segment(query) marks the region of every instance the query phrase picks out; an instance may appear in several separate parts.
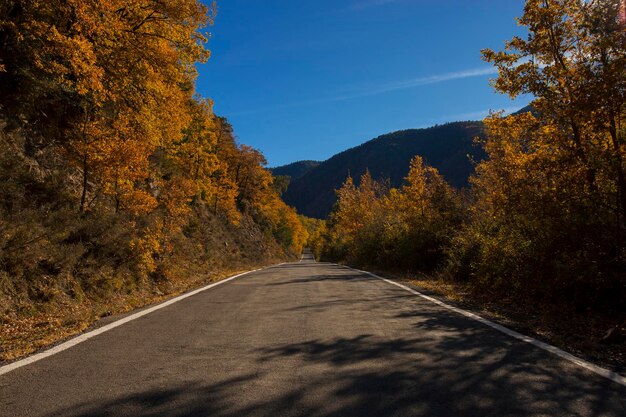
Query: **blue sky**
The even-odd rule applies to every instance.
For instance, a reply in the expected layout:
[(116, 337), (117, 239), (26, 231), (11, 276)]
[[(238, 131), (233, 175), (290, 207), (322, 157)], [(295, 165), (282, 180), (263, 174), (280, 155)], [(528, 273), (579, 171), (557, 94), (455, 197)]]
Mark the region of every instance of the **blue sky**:
[(199, 67), (198, 92), (214, 100), (216, 113), (229, 118), (240, 141), (263, 151), (271, 167), (303, 159), (324, 160), (336, 153), (388, 132), (403, 129), (428, 126), (449, 121), (482, 119), (490, 109), (517, 109), (527, 104), (529, 98), (510, 99), (493, 91), (488, 82), (496, 74), (491, 66), (480, 59), (480, 49), (487, 47), (501, 49), (505, 40), (525, 33), (514, 21), (522, 12), (524, 0), (219, 0), (215, 25), (210, 28), (211, 60)]

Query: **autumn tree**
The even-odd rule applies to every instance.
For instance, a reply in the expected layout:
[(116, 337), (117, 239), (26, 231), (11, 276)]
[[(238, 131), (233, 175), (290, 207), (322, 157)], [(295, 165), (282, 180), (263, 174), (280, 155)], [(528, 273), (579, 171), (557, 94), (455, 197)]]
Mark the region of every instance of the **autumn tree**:
[(204, 47), (205, 39), (198, 30), (211, 19), (207, 8), (194, 0), (180, 0), (164, 3), (151, 0), (53, 1), (47, 2), (24, 2), (10, 1), (2, 7), (0, 42), (5, 73), (1, 75), (5, 100), (2, 104), (13, 116), (26, 121), (24, 128), (47, 132), (40, 136), (44, 143), (32, 143), (33, 150), (50, 145), (60, 146), (81, 174), (80, 211), (84, 210), (100, 196), (112, 197), (115, 209), (130, 207), (145, 211), (154, 205), (149, 194), (138, 185), (148, 177), (148, 158), (157, 149), (178, 138), (188, 119), (185, 106), (194, 74), (194, 64), (208, 58), (208, 52)]
[(462, 220), (463, 209), (457, 193), (448, 185), (435, 168), (425, 165), (421, 157), (416, 156), (411, 163), (405, 186), (399, 189), (390, 189), (386, 182), (373, 180), (368, 171), (363, 175), (357, 187), (350, 176), (337, 192), (338, 201), (329, 221), (314, 232), (311, 245), (322, 257), (397, 270), (430, 271), (442, 262), (445, 251)]
[(626, 242), (626, 167), (624, 159), (626, 155), (624, 123), (626, 119), (626, 31), (620, 9), (624, 2), (613, 0), (528, 0), (519, 23), (529, 29), (527, 39), (516, 37), (507, 42), (503, 51), (483, 50), (483, 57), (498, 68), (500, 76), (492, 82), (496, 90), (514, 97), (523, 94), (533, 94), (533, 113), (505, 117), (496, 113), (486, 120), (488, 136), (484, 145), (489, 158), (479, 165), (473, 184), (477, 201), (474, 211), (474, 221), (465, 243), (478, 242), (478, 253), (475, 263), (475, 277), (495, 285), (546, 295), (565, 289), (581, 303), (595, 303), (603, 299), (623, 296), (623, 276), (616, 271), (624, 267)]
[(307, 231), (308, 237), (306, 244), (306, 247), (310, 249), (317, 260), (321, 259), (324, 251), (329, 246), (329, 242), (327, 241), (328, 235), (328, 229), (326, 220), (315, 219), (301, 216), (301, 221)]
[(216, 143), (215, 148), (215, 154), (220, 164), (219, 168), (214, 172), (213, 179), (216, 188), (212, 204), (213, 210), (216, 214), (220, 211), (224, 212), (231, 221), (239, 222), (240, 216), (237, 206), (238, 189), (233, 172), (233, 167), (237, 158), (237, 148), (232, 127), (225, 118), (213, 115), (213, 124), (215, 128)]
[(383, 234), (396, 240), (397, 264), (402, 265), (408, 269), (427, 271), (439, 266), (454, 234), (463, 220), (464, 212), (462, 201), (457, 192), (445, 181), (436, 168), (426, 165), (420, 156), (416, 156), (411, 162), (409, 172), (405, 180), (406, 184), (399, 192), (391, 193), (384, 204), (395, 214), (389, 223), (394, 222), (399, 231)]
[(370, 224), (376, 215), (383, 191), (381, 184), (373, 180), (370, 173), (366, 171), (361, 177), (357, 187), (350, 175), (337, 192), (337, 203), (328, 223), (331, 230), (330, 241), (332, 245), (327, 252), (331, 253), (332, 258), (355, 261), (361, 259), (363, 253), (367, 251), (364, 247), (370, 240), (363, 235), (367, 232), (365, 227)]
[[(69, 299), (94, 291), (101, 301), (114, 290), (122, 297), (138, 289), (160, 293), (183, 289), (195, 281), (194, 268), (217, 270), (246, 263), (237, 257), (245, 244), (257, 263), (268, 257), (286, 257), (300, 251), (308, 235), (295, 211), (280, 200), (278, 183), (266, 169), (262, 153), (237, 143), (229, 122), (213, 113), (212, 102), (195, 95), (196, 65), (209, 59), (205, 28), (215, 17), (215, 6), (196, 0), (59, 0), (40, 1), (8, 0), (0, 2), (0, 188), (5, 198), (0, 206), (0, 253), (0, 277), (10, 277), (10, 285), (0, 288), (0, 304), (6, 305), (5, 288), (22, 288), (25, 300), (45, 286)], [(181, 276), (191, 280), (187, 283), (174, 284)], [(237, 247), (225, 249), (232, 240)]]

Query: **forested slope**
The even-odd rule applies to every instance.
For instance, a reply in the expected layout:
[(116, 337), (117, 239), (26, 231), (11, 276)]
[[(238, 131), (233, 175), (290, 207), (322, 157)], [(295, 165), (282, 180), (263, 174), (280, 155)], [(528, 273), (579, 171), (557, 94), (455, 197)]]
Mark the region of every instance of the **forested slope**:
[(16, 356), (87, 326), (94, 318), (146, 303), (232, 271), (299, 255), (307, 233), (295, 211), (283, 203), (261, 153), (236, 142), (230, 124), (212, 112), (212, 102), (195, 94), (195, 65), (209, 58), (204, 28), (213, 21), (214, 10), (195, 0), (154, 1), (150, 0), (53, 0), (37, 3), (9, 0), (0, 5), (0, 360)]
[[(501, 51), (482, 50), (483, 59), (496, 67), (499, 76), (491, 82), (495, 90), (514, 98), (524, 93), (534, 97), (530, 107), (509, 116), (498, 112), (484, 119), (484, 135), (480, 143), (485, 155), (470, 177), (470, 188), (462, 192), (437, 160), (422, 152), (403, 168), (408, 170), (405, 183), (398, 188), (379, 180), (374, 159), (384, 161), (393, 150), (374, 154), (367, 174), (354, 171), (338, 190), (338, 201), (326, 223), (321, 223), (311, 242), (319, 258), (399, 272), (427, 273), (462, 286), (477, 298), (508, 304), (519, 311), (547, 316), (557, 329), (563, 317), (578, 323), (576, 331), (593, 334), (596, 341), (625, 347), (626, 335), (626, 7), (622, 1), (527, 0), (519, 23), (528, 30), (527, 38), (513, 37)], [(334, 157), (337, 170), (346, 154), (367, 155), (368, 144)], [(323, 163), (301, 181), (325, 167)], [(444, 128), (461, 128), (454, 124)]]
[(330, 212), (337, 198), (335, 192), (350, 174), (358, 180), (368, 169), (374, 179), (381, 180), (390, 180), (390, 185), (396, 187), (401, 185), (408, 172), (410, 161), (417, 155), (422, 156), (427, 163), (439, 169), (445, 179), (456, 188), (467, 187), (469, 177), (473, 170), (473, 160), (479, 161), (484, 154), (481, 148), (474, 145), (474, 138), (483, 135), (482, 122), (456, 122), (424, 129), (412, 129), (386, 134), (340, 153), (323, 162), (292, 182), (284, 195), (285, 201), (296, 208), (301, 213), (310, 217), (325, 218)]
[(269, 169), (273, 175), (278, 176), (288, 176), (292, 182), (300, 178), (308, 173), (312, 169), (320, 165), (322, 163), (318, 161), (306, 160), (302, 161), (298, 161), (285, 165)]

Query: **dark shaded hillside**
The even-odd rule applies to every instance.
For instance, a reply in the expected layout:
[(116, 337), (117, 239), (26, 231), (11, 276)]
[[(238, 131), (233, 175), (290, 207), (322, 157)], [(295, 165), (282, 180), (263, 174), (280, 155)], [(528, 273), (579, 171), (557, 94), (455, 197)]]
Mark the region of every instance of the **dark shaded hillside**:
[(516, 115), (525, 113), (530, 112), (536, 117), (538, 116), (538, 113), (535, 108), (531, 105), (528, 105), (513, 113), (511, 114)]
[(300, 178), (307, 173), (312, 169), (320, 165), (322, 163), (319, 161), (305, 160), (291, 163), (290, 164), (272, 168), (270, 170), (274, 176), (289, 176), (292, 182)]
[(390, 179), (392, 186), (400, 186), (408, 172), (410, 160), (416, 155), (421, 155), (428, 164), (436, 167), (450, 184), (458, 188), (467, 187), (469, 175), (474, 171), (471, 159), (478, 160), (483, 157), (482, 149), (473, 145), (473, 138), (482, 134), (483, 128), (482, 122), (456, 122), (424, 129), (414, 129), (399, 131), (384, 135), (338, 154), (310, 170), (297, 180), (293, 180), (283, 197), (289, 205), (296, 207), (299, 213), (316, 218), (325, 218), (330, 212), (336, 200), (335, 190), (340, 187), (349, 174), (357, 180), (368, 168), (375, 179)]

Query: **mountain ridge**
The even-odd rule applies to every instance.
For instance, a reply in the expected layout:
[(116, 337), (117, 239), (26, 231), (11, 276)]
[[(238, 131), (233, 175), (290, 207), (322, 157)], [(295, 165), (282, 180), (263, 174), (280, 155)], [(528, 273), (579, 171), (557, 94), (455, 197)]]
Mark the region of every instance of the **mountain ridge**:
[[(417, 155), (422, 156), (426, 163), (437, 168), (448, 182), (456, 188), (465, 188), (468, 184), (468, 180), (474, 168), (473, 161), (480, 161), (484, 156), (482, 149), (474, 144), (474, 137), (483, 137), (484, 125), (479, 121), (460, 121), (419, 129), (405, 129), (378, 136), (352, 148), (347, 149), (318, 164), (300, 172), (300, 176), (292, 177), (291, 183), (283, 196), (286, 203), (296, 208), (300, 214), (316, 218), (325, 218), (331, 211), (336, 199), (335, 192), (350, 174), (357, 184), (360, 177), (368, 169), (375, 179), (388, 180), (393, 187), (401, 186), (408, 171), (410, 160)], [(301, 168), (298, 164), (308, 161), (300, 161), (271, 169), (274, 175), (283, 175), (295, 166)]]
[(269, 171), (275, 176), (289, 176), (293, 182), (298, 179), (307, 173), (312, 169), (316, 167), (322, 163), (322, 161), (308, 160), (300, 160), (288, 164), (275, 167), (269, 168)]

